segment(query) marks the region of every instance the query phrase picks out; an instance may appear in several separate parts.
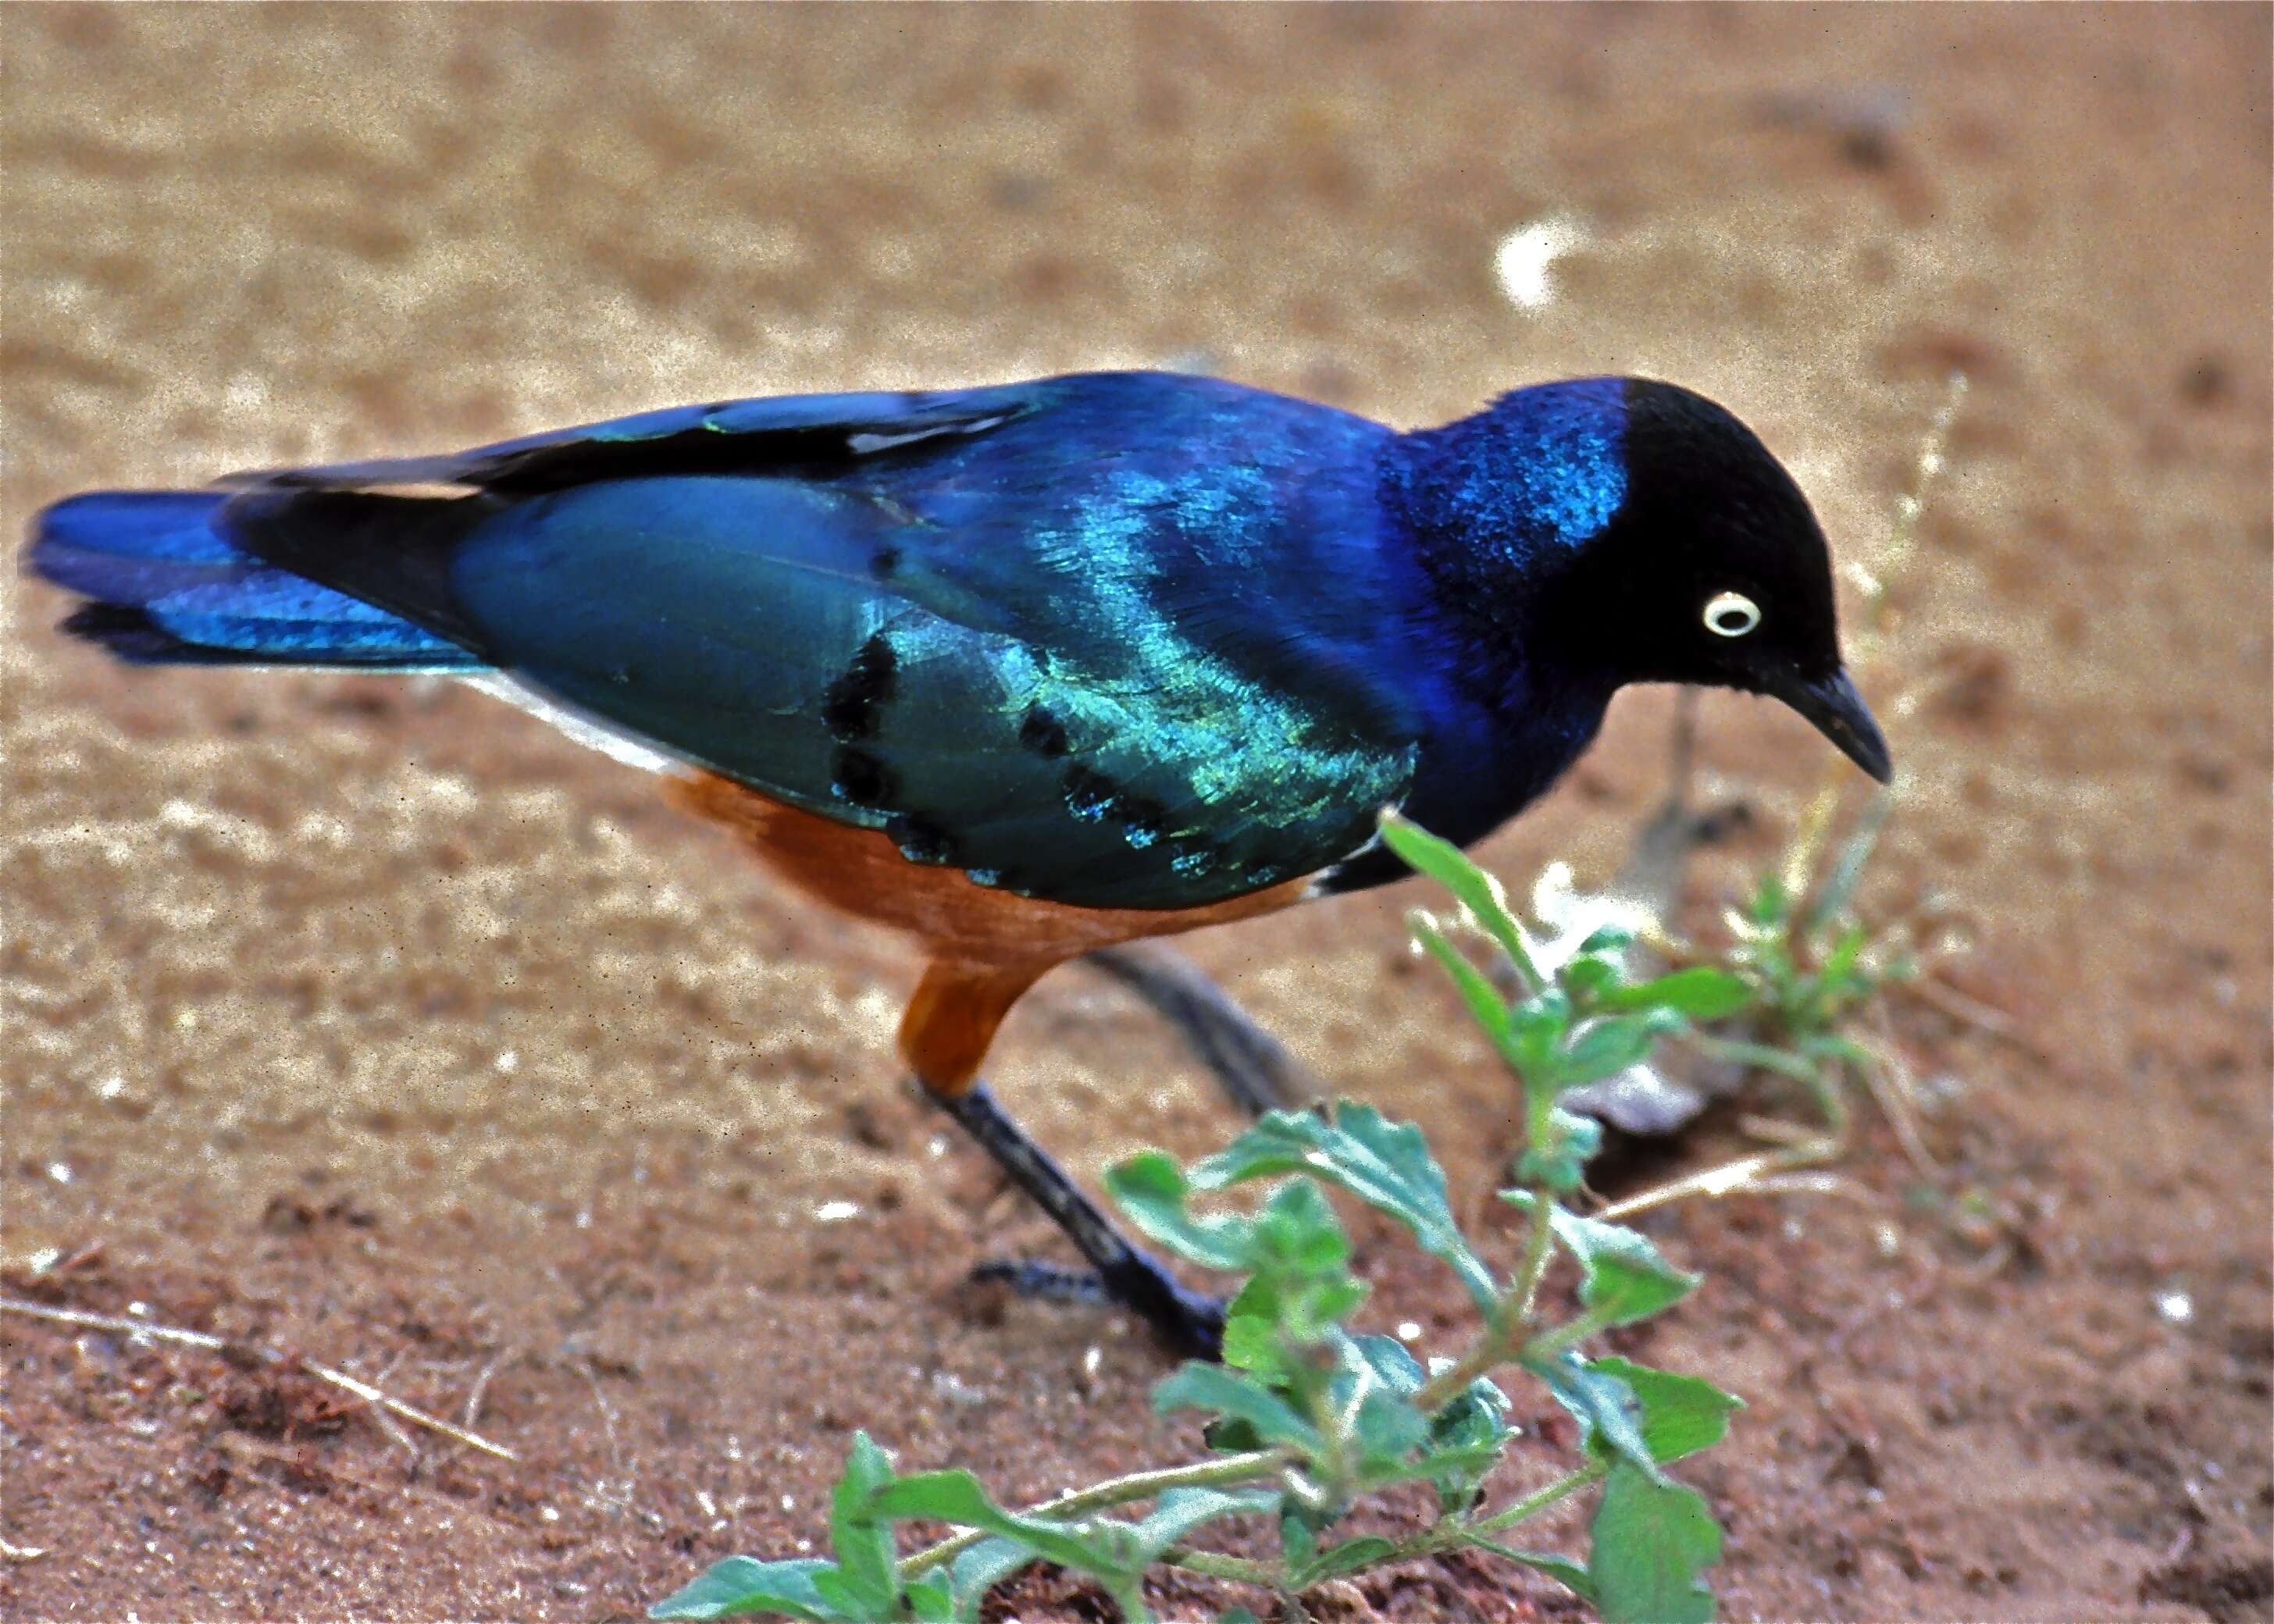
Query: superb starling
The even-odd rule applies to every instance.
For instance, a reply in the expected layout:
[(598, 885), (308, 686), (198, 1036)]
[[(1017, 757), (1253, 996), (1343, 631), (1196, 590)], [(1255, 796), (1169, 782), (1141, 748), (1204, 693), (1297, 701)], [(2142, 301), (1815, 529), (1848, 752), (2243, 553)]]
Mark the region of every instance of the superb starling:
[(236, 477), (200, 492), (95, 492), (56, 503), (35, 521), (30, 567), (87, 599), (64, 628), (133, 663), (298, 665), (474, 675), (667, 776), (680, 803), (730, 826), (788, 881), (836, 906), (913, 934), (929, 957), (899, 1034), (915, 1078), (1073, 1237), (1102, 1288), (1184, 1350), (1215, 1351), (1222, 1314), (1141, 1251), (1000, 1111), (977, 1074), (1002, 1016), (1043, 972), (1080, 955), (1384, 882), (1402, 871), (1374, 838), (1385, 806), (1465, 845), (1487, 835), (1548, 787), (1592, 741), (1617, 688), (1642, 680), (1721, 685), (1782, 699), (1876, 778), (1889, 775), (1887, 748), (1841, 662), (1827, 545), (1795, 480), (1735, 416), (1666, 382), (1606, 377), (1525, 387), (1450, 425), (1403, 433), (1347, 412), (1201, 377), (1136, 372), (1080, 375), (966, 391), (762, 398), (654, 412), (441, 456), (305, 468)]

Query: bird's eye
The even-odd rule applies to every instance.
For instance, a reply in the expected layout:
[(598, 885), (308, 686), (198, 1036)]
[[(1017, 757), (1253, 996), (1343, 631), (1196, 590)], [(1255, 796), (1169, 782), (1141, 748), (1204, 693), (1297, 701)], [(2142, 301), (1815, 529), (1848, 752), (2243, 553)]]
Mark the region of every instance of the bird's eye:
[(1704, 608), (1703, 621), (1707, 629), (1721, 636), (1735, 638), (1748, 634), (1758, 625), (1762, 617), (1760, 608), (1749, 598), (1736, 591), (1722, 591), (1710, 599)]

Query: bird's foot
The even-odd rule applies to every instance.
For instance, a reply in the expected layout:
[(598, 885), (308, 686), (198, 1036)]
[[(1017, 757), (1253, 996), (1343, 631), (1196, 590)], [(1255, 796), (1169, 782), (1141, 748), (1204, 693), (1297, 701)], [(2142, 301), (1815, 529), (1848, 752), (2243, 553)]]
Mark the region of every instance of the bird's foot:
[(1152, 1259), (1139, 1255), (1107, 1270), (1081, 1270), (1035, 1260), (999, 1260), (983, 1263), (973, 1270), (973, 1279), (1003, 1284), (1021, 1297), (1058, 1304), (1117, 1306), (1127, 1309), (1145, 1320), (1166, 1348), (1181, 1356), (1214, 1362), (1221, 1359), (1225, 1310), (1224, 1300), (1184, 1288)]

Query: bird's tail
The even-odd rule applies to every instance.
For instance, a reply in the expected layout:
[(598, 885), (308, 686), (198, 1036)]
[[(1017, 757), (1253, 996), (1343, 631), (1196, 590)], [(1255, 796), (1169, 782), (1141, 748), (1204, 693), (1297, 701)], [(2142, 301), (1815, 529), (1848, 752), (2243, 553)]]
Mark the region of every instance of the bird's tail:
[(110, 491), (75, 496), (45, 509), (35, 520), (26, 564), (30, 571), (89, 600), (64, 620), (62, 628), (132, 663), (297, 665), (401, 671), (477, 669), (485, 663), (464, 649), (395, 614), (277, 567), (231, 542), (224, 511), (239, 492)]

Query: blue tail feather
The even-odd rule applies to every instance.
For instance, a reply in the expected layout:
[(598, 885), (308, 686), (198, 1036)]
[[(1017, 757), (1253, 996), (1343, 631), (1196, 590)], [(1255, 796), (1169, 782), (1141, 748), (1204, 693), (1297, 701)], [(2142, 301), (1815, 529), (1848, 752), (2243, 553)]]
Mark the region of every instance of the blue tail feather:
[(230, 543), (222, 520), (231, 492), (96, 492), (56, 503), (37, 518), (26, 564), (33, 572), (92, 600), (64, 622), (64, 629), (134, 663), (289, 664), (396, 670), (476, 669), (484, 663), (454, 643), (397, 615), (267, 563)]

